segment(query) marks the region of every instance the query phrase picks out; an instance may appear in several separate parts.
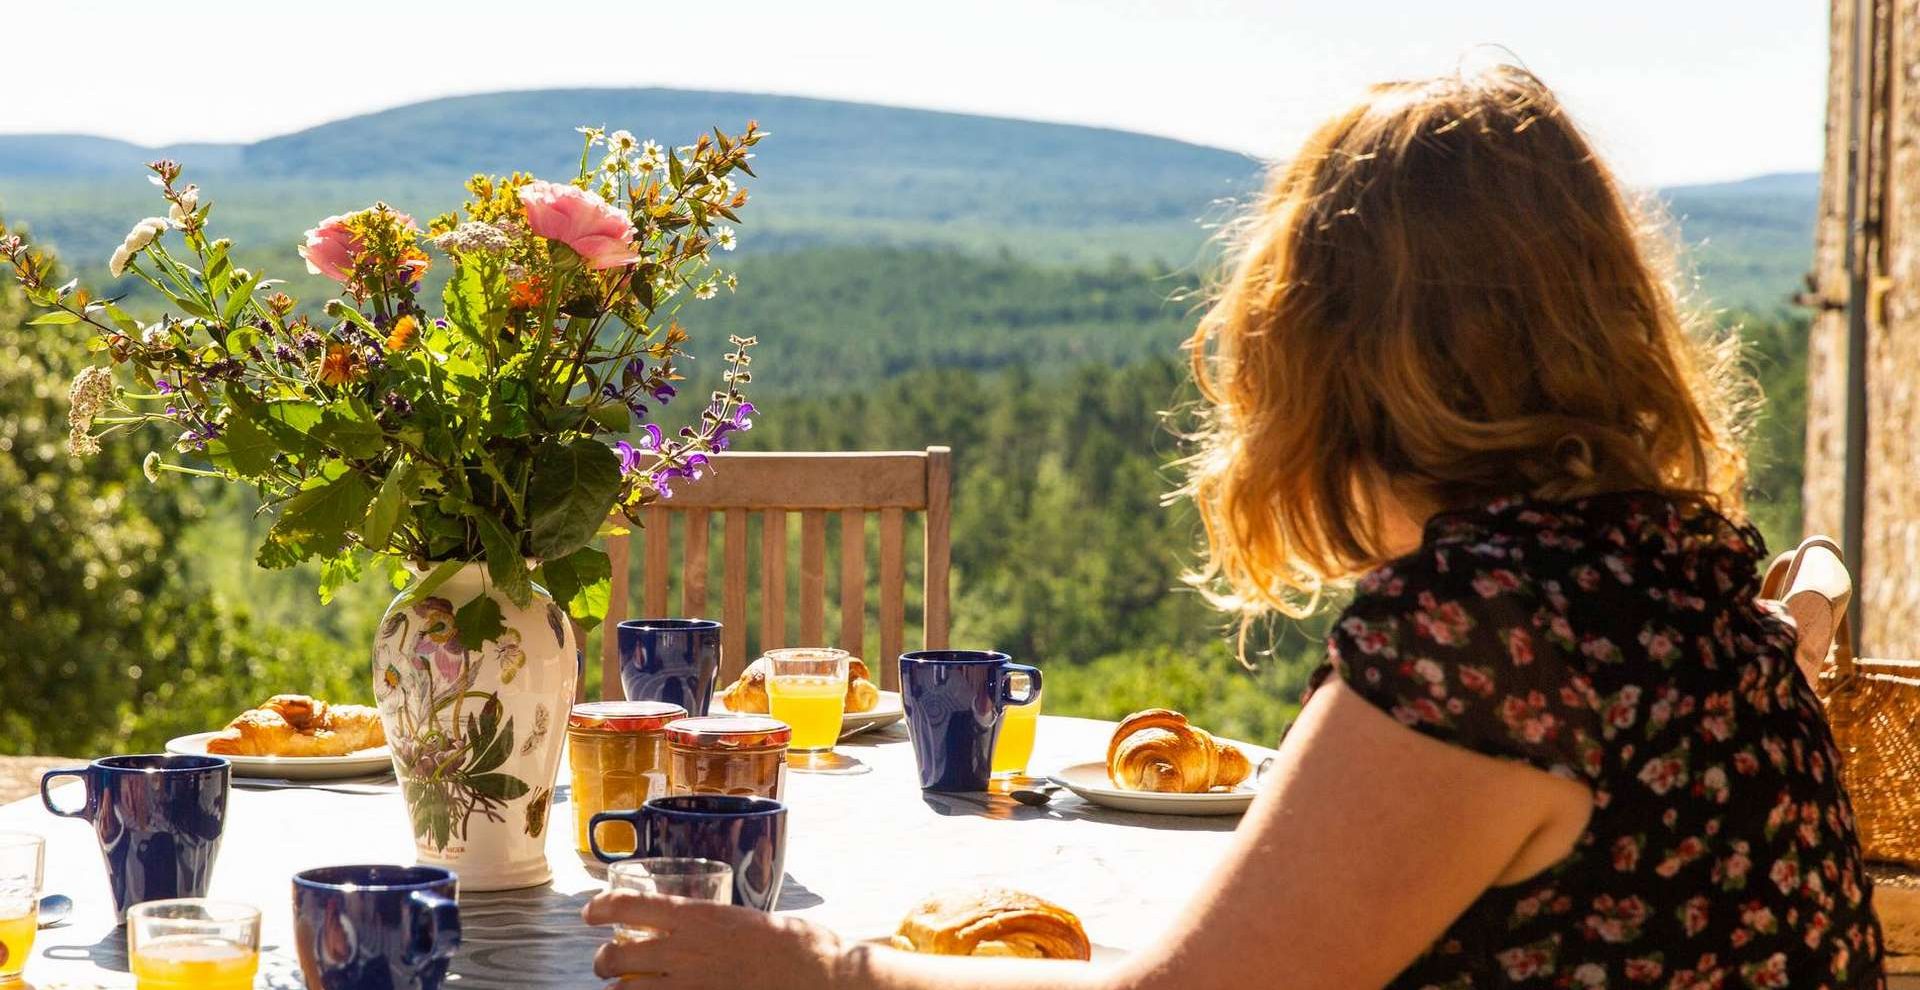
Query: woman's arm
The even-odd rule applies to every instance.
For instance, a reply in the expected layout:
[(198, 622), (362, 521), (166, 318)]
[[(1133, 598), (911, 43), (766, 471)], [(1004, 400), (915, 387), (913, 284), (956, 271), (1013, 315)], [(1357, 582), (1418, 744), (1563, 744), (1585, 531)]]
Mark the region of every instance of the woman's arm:
[(1335, 680), (1316, 692), (1282, 745), (1276, 765), (1218, 868), (1174, 928), (1115, 968), (1096, 970), (1070, 964), (925, 956), (863, 946), (845, 946), (815, 925), (741, 910), (614, 893), (597, 897), (584, 912), (589, 924), (640, 923), (668, 930), (667, 938), (645, 943), (608, 943), (595, 960), (599, 974), (662, 973), (667, 979), (632, 980), (632, 986), (772, 988), (854, 987), (905, 990), (1084, 988), (1088, 990), (1237, 987), (1283, 980), (1289, 990), (1381, 986), (1423, 952), (1468, 905), (1491, 885), (1522, 880), (1566, 856), (1584, 828), (1592, 801), (1587, 787), (1518, 763), (1487, 757), (1431, 739), (1402, 726)]

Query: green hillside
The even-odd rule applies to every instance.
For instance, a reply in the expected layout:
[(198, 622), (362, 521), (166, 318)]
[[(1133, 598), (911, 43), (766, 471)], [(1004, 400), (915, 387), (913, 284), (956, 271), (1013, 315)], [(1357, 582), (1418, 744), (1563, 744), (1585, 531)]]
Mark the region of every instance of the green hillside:
[[(251, 263), (290, 277), (300, 272), (291, 250), (302, 230), (321, 217), (384, 199), (423, 217), (450, 207), (460, 198), (459, 180), (474, 170), (568, 172), (577, 161), (576, 123), (603, 123), (667, 142), (687, 141), (708, 126), (757, 119), (774, 135), (759, 148), (761, 174), (743, 241), (745, 253), (790, 252), (826, 245), (1002, 252), (1048, 264), (1100, 265), (1116, 255), (1186, 270), (1205, 262), (1209, 229), (1259, 184), (1260, 165), (1242, 154), (1114, 130), (769, 95), (652, 89), (586, 89), (496, 93), (434, 100), (355, 117), (247, 145), (188, 145), (150, 149), (107, 139), (68, 135), (0, 135), (0, 216), (25, 223), (93, 277), (131, 221), (154, 211), (140, 163), (163, 154), (182, 160), (220, 206), (215, 220)], [(1817, 177), (1786, 175), (1664, 191), (1709, 298), (1721, 306), (1772, 310), (1792, 292), (1809, 261)]]

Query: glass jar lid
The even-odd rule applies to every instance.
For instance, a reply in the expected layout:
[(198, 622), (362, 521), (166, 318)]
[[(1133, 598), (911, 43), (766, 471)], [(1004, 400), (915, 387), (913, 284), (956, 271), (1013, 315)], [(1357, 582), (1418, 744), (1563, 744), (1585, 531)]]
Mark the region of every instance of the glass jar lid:
[(671, 703), (652, 701), (603, 701), (575, 705), (569, 710), (568, 727), (572, 730), (612, 732), (658, 732), (674, 720), (683, 718), (688, 714), (683, 707)]
[(791, 737), (791, 730), (787, 723), (770, 717), (757, 715), (725, 715), (682, 718), (667, 725), (666, 732), (669, 743), (705, 749), (755, 749), (773, 746), (787, 746)]

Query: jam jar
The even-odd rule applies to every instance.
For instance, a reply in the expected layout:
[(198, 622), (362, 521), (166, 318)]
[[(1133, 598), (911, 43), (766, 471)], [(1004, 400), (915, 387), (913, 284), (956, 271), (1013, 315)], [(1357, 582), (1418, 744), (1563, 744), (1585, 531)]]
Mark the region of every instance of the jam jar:
[(719, 715), (679, 719), (666, 727), (668, 750), (667, 793), (674, 795), (689, 794), (751, 795), (779, 799), (783, 794), (791, 729), (785, 722), (761, 715)]
[[(593, 859), (588, 840), (589, 823), (593, 815), (603, 811), (640, 808), (648, 798), (666, 793), (667, 768), (665, 730), (668, 724), (687, 715), (684, 708), (670, 703), (647, 701), (608, 701), (573, 705), (568, 716), (568, 742), (572, 806), (575, 820), (576, 848), (583, 857)], [(612, 853), (631, 853), (635, 849), (632, 829), (614, 827), (601, 833), (601, 848)]]

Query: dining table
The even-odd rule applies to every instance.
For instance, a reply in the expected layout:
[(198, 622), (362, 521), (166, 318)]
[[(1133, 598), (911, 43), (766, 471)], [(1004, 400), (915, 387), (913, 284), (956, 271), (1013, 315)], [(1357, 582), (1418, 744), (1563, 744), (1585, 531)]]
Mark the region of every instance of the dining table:
[[(1211, 882), (1239, 818), (1129, 813), (1091, 804), (1063, 790), (1043, 805), (1025, 805), (1002, 793), (923, 793), (903, 722), (842, 740), (838, 751), (859, 764), (848, 774), (789, 773), (783, 797), (789, 808), (786, 876), (777, 909), (855, 939), (885, 937), (916, 902), (937, 891), (1008, 885), (1054, 901), (1080, 916), (1099, 958), (1109, 959), (1151, 941)], [(393, 782), (261, 786), (237, 776), (208, 896), (251, 903), (262, 911), (262, 952), (256, 988), (304, 988), (294, 945), (290, 879), (296, 872), (324, 865), (414, 862), (414, 845), (402, 797)], [(583, 924), (580, 909), (606, 882), (578, 856), (564, 764), (546, 837), (551, 882), (527, 889), (459, 895), (463, 939), (447, 986), (469, 990), (598, 987), (591, 960), (608, 931)], [(24, 975), (33, 989), (132, 987), (123, 928), (118, 928), (99, 847), (88, 825), (48, 814), (37, 797), (0, 806), (0, 829), (36, 832), (46, 839), (45, 891), (71, 896), (75, 909), (65, 923), (40, 930)], [(1113, 722), (1043, 715), (1029, 771), (1037, 773), (1104, 757)], [(55, 800), (72, 806), (80, 784), (55, 788)]]

